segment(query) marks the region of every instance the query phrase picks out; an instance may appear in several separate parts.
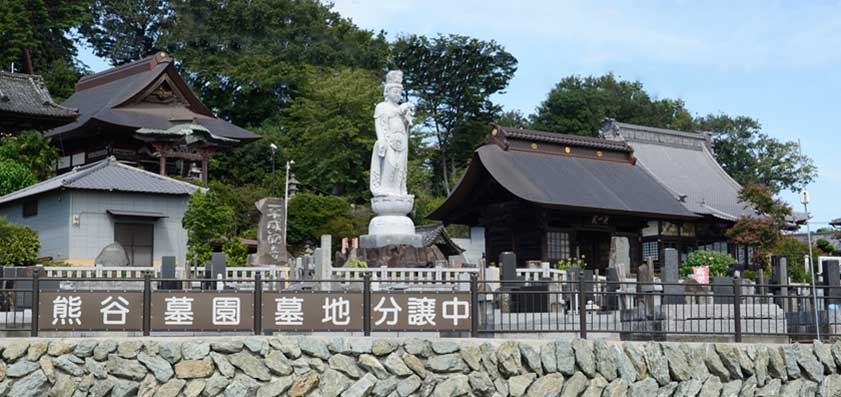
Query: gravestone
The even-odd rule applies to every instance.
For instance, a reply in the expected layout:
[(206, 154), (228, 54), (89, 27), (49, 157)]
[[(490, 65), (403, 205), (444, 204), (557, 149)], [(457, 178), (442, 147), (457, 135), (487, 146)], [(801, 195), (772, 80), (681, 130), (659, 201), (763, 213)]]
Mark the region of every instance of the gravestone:
[[(171, 256), (163, 256), (161, 263), (161, 270), (160, 274), (162, 279), (176, 279), (176, 262), (175, 257)], [(179, 289), (179, 282), (174, 280), (169, 280), (167, 281), (160, 281), (158, 287), (159, 289), (166, 290)]]
[(622, 236), (612, 236), (610, 244), (609, 267), (621, 267), (625, 274), (629, 273), (630, 262), (630, 245), (628, 237)]
[(94, 263), (97, 265), (106, 266), (126, 266), (130, 264), (127, 254), (121, 244), (115, 241), (103, 248), (96, 258)]
[(713, 304), (733, 304), (734, 300), (734, 294), (733, 277), (713, 277), (711, 281), (713, 296)]
[(606, 303), (607, 307), (607, 310), (619, 310), (619, 297), (617, 293), (621, 286), (620, 282), (619, 269), (616, 267), (609, 267), (606, 274), (607, 286), (607, 299)]
[(685, 304), (684, 285), (678, 285), (680, 279), (680, 275), (677, 250), (673, 248), (666, 248), (664, 251), (664, 263), (661, 269), (662, 273), (663, 291), (663, 304)]
[(288, 255), (286, 246), (285, 225), (286, 220), (284, 203), (283, 199), (270, 197), (259, 200), (255, 204), (261, 215), (260, 217), (258, 233), (258, 248), (256, 258), (257, 265), (278, 265), (285, 264), (288, 259)]
[(314, 278), (320, 280), (319, 285), (320, 290), (327, 291), (331, 289), (331, 282), (330, 282), (332, 275), (332, 265), (330, 253), (332, 252), (332, 240), (331, 235), (321, 235), (321, 241), (320, 254), (317, 259)]
[(517, 260), (516, 255), (512, 252), (501, 252), (499, 261), (502, 269), (501, 281), (513, 281), (518, 279), (516, 272), (517, 266)]
[(770, 292), (775, 296), (775, 303), (784, 309), (784, 311), (789, 311), (792, 304), (788, 296), (788, 279), (787, 262), (788, 258), (784, 256), (773, 255), (771, 258), (772, 266), (771, 284), (769, 287)]
[(301, 280), (305, 281), (309, 281), (313, 279), (313, 270), (316, 265), (316, 258), (321, 258), (321, 248), (316, 248), (312, 256), (308, 256), (304, 257)]
[(216, 280), (220, 278), (224, 280), (226, 277), (226, 254), (219, 252), (214, 252), (211, 257), (211, 261), (205, 265), (205, 279), (210, 279), (214, 280), (205, 282), (205, 289), (210, 289), (214, 290), (217, 288), (217, 284)]
[(828, 260), (823, 262), (823, 282), (827, 289), (825, 289), (825, 295), (829, 298), (824, 300), (828, 309), (830, 305), (837, 305), (841, 304), (841, 269), (839, 269), (839, 260)]

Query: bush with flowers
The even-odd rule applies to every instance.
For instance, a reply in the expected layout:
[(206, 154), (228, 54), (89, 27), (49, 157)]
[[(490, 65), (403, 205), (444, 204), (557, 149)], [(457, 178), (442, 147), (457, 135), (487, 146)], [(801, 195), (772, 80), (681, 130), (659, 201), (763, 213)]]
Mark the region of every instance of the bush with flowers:
[(570, 268), (574, 268), (585, 269), (587, 265), (585, 261), (585, 255), (580, 255), (582, 256), (578, 257), (563, 259), (557, 262), (556, 267), (559, 270), (565, 271)]
[(682, 264), (680, 268), (680, 276), (685, 277), (693, 273), (693, 267), (698, 267), (709, 266), (709, 277), (725, 277), (730, 275), (730, 265), (737, 261), (731, 256), (720, 252), (699, 250), (689, 254), (687, 259)]

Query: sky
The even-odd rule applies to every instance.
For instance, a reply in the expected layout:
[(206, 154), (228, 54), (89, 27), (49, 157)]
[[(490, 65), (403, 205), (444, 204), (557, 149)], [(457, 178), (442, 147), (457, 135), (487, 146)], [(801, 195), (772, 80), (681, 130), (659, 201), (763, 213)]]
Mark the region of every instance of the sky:
[[(599, 75), (611, 72), (625, 79), (641, 81), (648, 93), (659, 98), (681, 98), (693, 114), (723, 113), (748, 116), (759, 120), (765, 133), (782, 140), (800, 140), (803, 152), (814, 159), (820, 176), (808, 187), (813, 230), (841, 216), (841, 131), (832, 119), (841, 109), (841, 1), (598, 1), (541, 1), (403, 0), (387, 1), (365, 0), (335, 0), (333, 9), (365, 29), (386, 32), (391, 40), (401, 34), (460, 34), (499, 42), (519, 60), (518, 69), (506, 91), (492, 98), (507, 110), (515, 109), (530, 115), (557, 82), (567, 75)], [(106, 69), (109, 64), (81, 48), (81, 58), (94, 72)], [(789, 192), (780, 195), (797, 210), (803, 210), (797, 195)]]

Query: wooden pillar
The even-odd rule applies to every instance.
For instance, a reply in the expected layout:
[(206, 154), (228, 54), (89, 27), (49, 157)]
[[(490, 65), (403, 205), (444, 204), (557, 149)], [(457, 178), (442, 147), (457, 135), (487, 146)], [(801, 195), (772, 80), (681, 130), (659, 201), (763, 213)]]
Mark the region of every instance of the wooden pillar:
[(159, 172), (161, 176), (166, 176), (166, 157), (163, 152), (160, 153), (159, 164)]
[(210, 153), (206, 153), (202, 155), (201, 166), (201, 181), (206, 184), (208, 181), (208, 165)]

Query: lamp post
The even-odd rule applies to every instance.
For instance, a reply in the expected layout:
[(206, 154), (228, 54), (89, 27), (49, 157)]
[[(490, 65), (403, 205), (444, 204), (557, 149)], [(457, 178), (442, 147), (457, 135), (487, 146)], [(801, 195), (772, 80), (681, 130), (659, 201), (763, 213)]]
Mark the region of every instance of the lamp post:
[(272, 143), (271, 142), (270, 146), (272, 153), (271, 157), (272, 169), (272, 197), (276, 197), (276, 170), (275, 163), (276, 153), (278, 148), (276, 144)]
[(287, 234), (288, 212), (289, 191), (290, 181), (290, 167), (294, 164), (294, 160), (290, 160), (286, 162), (285, 188), (284, 205), (284, 213), (283, 232), (284, 244), (288, 243), (287, 242)]
[(810, 216), (808, 210), (809, 196), (807, 191), (803, 190), (800, 193), (800, 200), (804, 207), (804, 210), (806, 217), (805, 225), (807, 230), (808, 256), (808, 262), (810, 270), (814, 312), (815, 317), (816, 335), (816, 339), (820, 341), (819, 321), (817, 301), (817, 293), (815, 283), (815, 272), (813, 258), (811, 235), (809, 221)]

